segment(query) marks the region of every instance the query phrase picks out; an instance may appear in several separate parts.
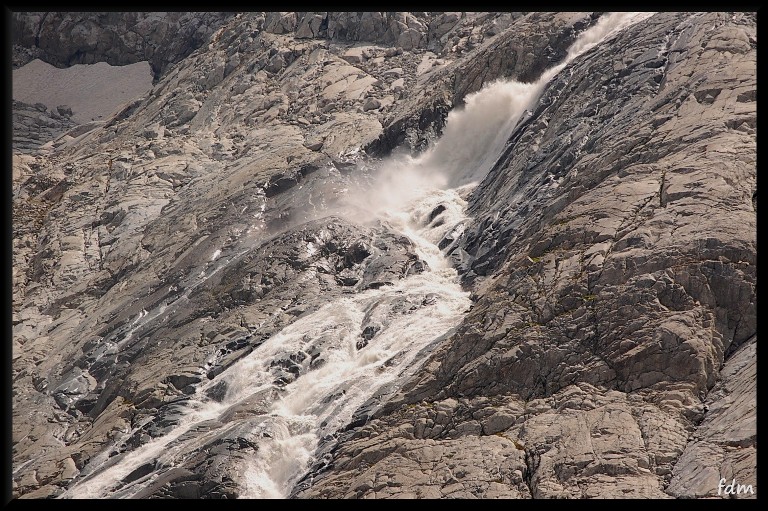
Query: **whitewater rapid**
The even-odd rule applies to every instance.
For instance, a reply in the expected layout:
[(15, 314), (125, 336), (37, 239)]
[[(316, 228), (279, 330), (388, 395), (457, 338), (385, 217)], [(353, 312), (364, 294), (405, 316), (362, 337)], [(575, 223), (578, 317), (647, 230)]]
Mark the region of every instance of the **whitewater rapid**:
[[(257, 450), (242, 468), (242, 498), (284, 498), (293, 485), (308, 469), (320, 439), (333, 434), (350, 422), (354, 413), (378, 389), (409, 376), (418, 366), (417, 355), (459, 322), (471, 304), (468, 293), (459, 286), (457, 272), (445, 260), (435, 245), (446, 229), (463, 221), (464, 201), (455, 191), (432, 190), (403, 211), (394, 211), (382, 218), (383, 222), (409, 236), (416, 252), (429, 266), (428, 271), (405, 278), (393, 285), (368, 290), (333, 301), (313, 313), (302, 316), (211, 381), (199, 387), (194, 398), (185, 404), (187, 411), (182, 424), (170, 432), (122, 456), (120, 460), (74, 484), (64, 496), (81, 498), (130, 497), (138, 493), (166, 470), (183, 462), (187, 455), (227, 428), (235, 427), (226, 417), (239, 407), (255, 400), (268, 403), (268, 410), (251, 426), (262, 433)], [(300, 376), (277, 391), (275, 385), (275, 362), (302, 353)], [(357, 348), (365, 325), (372, 323), (380, 327), (374, 339), (363, 349)], [(153, 473), (126, 484), (119, 483), (148, 462), (159, 468)], [(209, 390), (222, 382), (228, 386), (221, 402), (208, 398)], [(322, 353), (326, 362), (318, 368), (311, 368), (309, 353)], [(453, 201), (440, 215), (440, 221), (428, 217), (436, 206)]]
[(423, 174), (440, 176), (449, 187), (456, 187), (479, 181), (485, 176), (497, 160), (516, 125), (534, 110), (537, 102), (547, 83), (576, 58), (602, 42), (617, 34), (626, 27), (650, 17), (654, 12), (619, 12), (604, 15), (591, 27), (582, 33), (570, 47), (564, 60), (546, 71), (534, 82), (526, 83), (513, 80), (498, 80), (485, 85), (481, 90), (466, 96), (464, 108), (454, 110), (449, 113), (445, 129), (441, 137), (430, 151), (413, 160), (411, 164)]
[[(355, 412), (382, 388), (391, 392), (418, 369), (432, 346), (459, 324), (471, 304), (468, 293), (461, 288), (456, 270), (448, 262), (438, 245), (446, 239), (457, 239), (467, 221), (465, 198), (496, 162), (516, 125), (535, 105), (546, 84), (572, 60), (631, 24), (646, 18), (654, 13), (616, 13), (606, 15), (577, 38), (563, 62), (546, 71), (536, 82), (497, 81), (466, 97), (466, 107), (450, 112), (443, 135), (433, 147), (418, 157), (402, 156), (383, 161), (369, 190), (357, 190), (357, 210), (366, 210), (369, 217), (410, 238), (416, 252), (429, 267), (422, 273), (408, 276), (393, 285), (347, 295), (297, 319), (211, 381), (201, 385), (184, 406), (184, 419), (172, 431), (110, 461), (105, 453), (61, 496), (78, 498), (133, 497), (168, 470), (183, 463), (190, 454), (227, 429), (248, 425), (259, 446), (245, 459), (238, 482), (242, 498), (284, 498), (312, 464), (320, 441), (334, 434), (351, 422)], [(296, 355), (301, 368), (299, 376), (279, 389), (275, 387), (275, 362)], [(373, 322), (381, 327), (371, 342), (361, 350), (358, 346), (365, 325)], [(264, 411), (245, 422), (227, 420), (257, 402)], [(150, 462), (156, 469), (125, 484), (120, 481)], [(220, 382), (226, 382), (226, 394), (219, 401), (207, 397)], [(326, 363), (314, 368), (307, 354), (322, 352)], [(210, 261), (218, 263), (215, 272), (234, 259), (220, 260), (216, 251)], [(420, 305), (403, 312), (403, 303)], [(152, 319), (161, 312), (149, 312)], [(128, 438), (140, 425), (121, 440)]]

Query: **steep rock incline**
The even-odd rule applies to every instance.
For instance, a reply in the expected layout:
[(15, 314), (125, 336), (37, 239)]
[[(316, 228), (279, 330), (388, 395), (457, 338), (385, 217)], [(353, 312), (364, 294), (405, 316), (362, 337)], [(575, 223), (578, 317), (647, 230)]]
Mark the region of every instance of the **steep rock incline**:
[(457, 330), (425, 363), (424, 371), (366, 425), (349, 431), (333, 450), (331, 459), (320, 465), (294, 490), (298, 497), (458, 496), (621, 497), (716, 496), (720, 476), (755, 485), (754, 381), (749, 371), (755, 333), (756, 47), (754, 15), (739, 13), (658, 13), (575, 60), (550, 83), (531, 116), (519, 124), (499, 161), (469, 199), (473, 221), (454, 255), (478, 301)]
[(758, 493), (755, 483), (756, 447), (756, 398), (755, 385), (757, 369), (756, 350), (757, 338), (753, 337), (743, 345), (726, 362), (720, 374), (721, 379), (705, 399), (706, 416), (690, 440), (675, 466), (668, 491), (677, 497), (690, 498), (716, 495), (719, 489), (711, 486), (712, 481), (725, 479), (725, 484), (753, 484), (753, 493), (739, 493), (729, 496), (737, 498), (749, 497)]
[[(354, 227), (339, 219), (313, 220), (326, 216), (349, 186), (355, 154), (381, 134), (383, 115), (436, 75), (420, 68), (426, 53), (368, 44), (361, 62), (355, 60), (360, 46), (290, 33), (278, 34), (264, 30), (265, 16), (257, 12), (232, 16), (201, 47), (162, 73), (152, 91), (106, 122), (79, 126), (54, 142), (51, 154), (17, 156), (14, 165), (14, 418), (14, 490), (17, 496), (36, 497), (59, 495), (68, 484), (106, 459), (116, 462), (177, 420), (177, 408), (200, 384), (251, 352), (264, 339), (335, 296), (393, 282), (424, 267), (409, 243), (384, 226)], [(189, 465), (196, 475), (198, 495), (236, 496), (229, 468), (207, 474), (202, 463)], [(498, 15), (467, 31), (463, 21), (455, 25), (458, 46), (491, 25), (489, 39), (516, 30), (511, 18)], [(190, 474), (184, 471), (152, 489), (158, 495), (187, 496)], [(587, 13), (554, 17), (557, 29), (573, 35), (573, 25), (592, 19)], [(325, 249), (303, 263), (291, 263), (309, 242)], [(441, 58), (472, 61), (472, 53), (450, 47)], [(518, 20), (544, 27), (547, 21), (538, 14)], [(226, 439), (227, 451), (250, 446), (238, 440)], [(253, 254), (273, 248), (274, 260)], [(316, 240), (332, 232), (328, 247)]]
[(442, 132), (447, 115), (451, 108), (462, 105), (465, 96), (480, 89), (486, 84), (501, 78), (530, 81), (564, 57), (567, 49), (578, 33), (594, 22), (597, 16), (584, 13), (535, 13), (512, 20), (511, 30), (506, 30), (475, 48), (465, 58), (444, 64), (432, 72), (432, 76), (416, 76), (417, 87), (411, 89), (383, 121), (384, 131), (377, 139), (365, 148), (370, 154), (387, 155), (393, 148), (404, 146), (412, 150), (420, 151), (436, 140)]

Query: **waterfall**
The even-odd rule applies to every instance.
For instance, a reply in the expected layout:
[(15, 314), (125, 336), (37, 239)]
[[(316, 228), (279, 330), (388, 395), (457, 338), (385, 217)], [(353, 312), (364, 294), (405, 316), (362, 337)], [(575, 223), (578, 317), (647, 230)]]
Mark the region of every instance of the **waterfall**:
[[(629, 25), (646, 18), (653, 13), (617, 13), (605, 15), (574, 42), (563, 62), (547, 70), (536, 82), (497, 81), (466, 97), (466, 107), (450, 112), (442, 138), (419, 157), (399, 156), (383, 162), (369, 191), (349, 201), (354, 210), (368, 214), (354, 216), (355, 221), (375, 219), (409, 238), (420, 258), (428, 263), (427, 271), (403, 278), (395, 284), (340, 297), (314, 312), (303, 315), (211, 381), (201, 385), (185, 405), (185, 418), (175, 429), (110, 462), (105, 459), (72, 484), (63, 497), (130, 497), (138, 494), (165, 471), (184, 462), (185, 456), (217, 435), (234, 428), (247, 427), (250, 436), (257, 440), (257, 449), (247, 454), (239, 482), (243, 498), (278, 498), (287, 496), (313, 461), (320, 440), (348, 425), (357, 409), (381, 389), (405, 380), (417, 370), (432, 345), (460, 322), (471, 303), (468, 294), (460, 287), (457, 273), (446, 260), (438, 246), (446, 236), (455, 237), (466, 221), (464, 197), (495, 163), (519, 120), (534, 106), (546, 84), (572, 60)], [(301, 367), (298, 377), (278, 390), (275, 386), (275, 362), (291, 356)], [(373, 341), (363, 349), (356, 347), (365, 323), (373, 317), (381, 327)], [(245, 404), (253, 408), (257, 402), (262, 412), (238, 421), (231, 420)], [(226, 392), (220, 401), (209, 398), (209, 390), (225, 381)], [(126, 477), (148, 463), (153, 467), (144, 475), (124, 483)], [(324, 365), (312, 367), (310, 353), (323, 353)], [(402, 307), (406, 303), (427, 304), (403, 314)], [(211, 259), (225, 265), (216, 252)]]
[(525, 114), (533, 109), (547, 83), (573, 60), (601, 42), (611, 37), (630, 25), (650, 17), (653, 13), (618, 12), (605, 15), (598, 20), (595, 25), (584, 31), (570, 47), (563, 62), (545, 71), (536, 82), (527, 83), (510, 80), (498, 80), (485, 85), (482, 89), (465, 97), (465, 108), (453, 110), (449, 115), (443, 135), (429, 151), (413, 161), (413, 165), (420, 168), (422, 172), (429, 174), (440, 174), (442, 180), (454, 186), (465, 185), (482, 179), (497, 160), (515, 126)]

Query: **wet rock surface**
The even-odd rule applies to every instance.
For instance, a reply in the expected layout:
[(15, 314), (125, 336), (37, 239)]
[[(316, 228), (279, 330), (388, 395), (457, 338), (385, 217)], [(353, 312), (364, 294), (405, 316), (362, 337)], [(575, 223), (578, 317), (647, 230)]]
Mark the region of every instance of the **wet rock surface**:
[[(152, 90), (109, 120), (77, 126), (61, 111), (14, 103), (13, 220), (13, 492), (24, 498), (57, 496), (93, 472), (122, 463), (131, 452), (174, 429), (197, 390), (287, 326), (335, 299), (392, 285), (427, 268), (410, 241), (382, 222), (354, 222), (335, 210), (374, 163), (360, 155), (384, 156), (397, 147), (422, 151), (441, 134), (448, 112), (485, 84), (501, 77), (532, 80), (561, 59), (578, 33), (599, 19), (594, 13), (15, 13), (14, 65), (39, 57), (59, 66), (100, 61), (117, 65), (149, 59), (157, 78)], [(470, 221), (444, 245), (476, 302), (456, 331), (435, 343), (425, 365), (390, 398), (383, 391), (360, 409), (348, 426), (323, 441), (315, 463), (290, 494), (295, 497), (716, 497), (719, 478), (755, 485), (755, 384), (756, 18), (748, 13), (659, 13), (576, 59), (548, 85), (536, 107), (514, 130), (499, 161), (468, 198)], [(130, 484), (147, 483), (137, 497), (232, 498), (241, 495), (242, 466), (270, 439), (265, 393), (187, 432), (196, 446), (149, 483), (158, 466), (138, 465), (115, 481), (115, 495)], [(270, 367), (274, 391), (327, 361), (320, 351), (289, 356)], [(374, 315), (363, 320), (354, 347), (362, 353), (375, 349), (383, 319)], [(435, 305), (435, 297), (392, 305), (395, 314)], [(207, 398), (221, 403), (228, 390), (224, 383), (206, 388)]]
[[(720, 477), (754, 483), (754, 379), (749, 376), (749, 339), (755, 335), (755, 213), (750, 201), (755, 185), (754, 103), (744, 101), (754, 87), (754, 26), (747, 15), (663, 13), (630, 28), (573, 63), (548, 85), (535, 111), (516, 128), (501, 159), (468, 199), (473, 219), (461, 241), (466, 281), (476, 289), (477, 303), (457, 331), (425, 364), (425, 370), (366, 425), (338, 444), (330, 468), (313, 475), (313, 484), (296, 492), (299, 497), (411, 495), (411, 484), (377, 485), (376, 481), (409, 481), (437, 472), (431, 463), (400, 460), (411, 448), (393, 448), (413, 441), (421, 449), (473, 452), (472, 444), (503, 433), (520, 446), (521, 457), (498, 448), (495, 454), (515, 461), (532, 497), (651, 497), (716, 495)], [(499, 416), (490, 426), (470, 420), (440, 423), (422, 408), (462, 399), (468, 416), (477, 409), (472, 401), (495, 400)], [(492, 475), (473, 476), (459, 495), (495, 496)], [(419, 492), (449, 497), (455, 486), (428, 479)], [(480, 452), (462, 466), (482, 467), (485, 455)], [(466, 449), (456, 448), (454, 436), (469, 436)], [(739, 368), (740, 376), (727, 376), (729, 364)], [(719, 73), (711, 72), (720, 60), (729, 64)], [(423, 430), (433, 435), (429, 441), (416, 439)], [(726, 426), (722, 417), (726, 408), (733, 416)], [(514, 480), (498, 475), (507, 490)]]

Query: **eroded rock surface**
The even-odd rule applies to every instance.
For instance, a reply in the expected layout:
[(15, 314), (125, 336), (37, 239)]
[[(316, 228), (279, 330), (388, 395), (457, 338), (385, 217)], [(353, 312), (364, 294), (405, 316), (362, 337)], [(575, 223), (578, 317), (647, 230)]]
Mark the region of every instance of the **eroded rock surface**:
[[(15, 102), (13, 184), (13, 486), (16, 497), (57, 496), (99, 467), (109, 467), (179, 423), (191, 395), (279, 331), (333, 300), (390, 285), (425, 268), (410, 242), (383, 223), (353, 222), (333, 211), (370, 164), (360, 153), (382, 156), (398, 147), (423, 150), (442, 133), (448, 112), (485, 84), (502, 77), (532, 80), (561, 59), (577, 34), (600, 18), (594, 13), (269, 13), (17, 13), (15, 64), (37, 57), (58, 65), (103, 61), (117, 65), (149, 59), (157, 78), (152, 90), (109, 120), (77, 126), (65, 114)], [(755, 345), (756, 50), (755, 17), (747, 13), (659, 13), (574, 60), (548, 85), (536, 107), (515, 129), (500, 160), (468, 198), (470, 219), (463, 234), (444, 245), (476, 302), (455, 331), (437, 344), (427, 362), (390, 401), (370, 400), (344, 431), (323, 441), (315, 463), (291, 494), (298, 497), (716, 497), (719, 477), (755, 485)], [(200, 440), (180, 465), (165, 471), (138, 495), (142, 497), (237, 497), (239, 467), (258, 452), (265, 401), (258, 398), (186, 433)], [(148, 463), (122, 475), (115, 488), (140, 480), (158, 468)], [(273, 367), (275, 379), (289, 379), (313, 358)], [(361, 331), (358, 350), (375, 341), (379, 325), (372, 323)], [(212, 388), (211, 400), (227, 390)]]
[[(534, 497), (699, 496), (717, 494), (718, 474), (754, 485), (754, 378), (750, 378), (747, 351), (740, 351), (743, 362), (731, 362), (734, 352), (755, 334), (755, 213), (751, 199), (755, 189), (754, 24), (748, 15), (662, 13), (636, 25), (572, 63), (546, 89), (535, 111), (515, 130), (502, 157), (469, 199), (473, 220), (454, 255), (476, 289), (477, 303), (457, 331), (425, 364), (425, 371), (367, 425), (339, 443), (329, 469), (313, 474), (312, 484), (298, 490), (300, 497), (409, 495), (418, 480), (421, 493), (441, 496), (498, 495), (495, 480), (507, 490), (520, 484), (509, 472), (478, 471), (487, 456), (481, 449), (463, 467), (474, 466), (473, 476), (459, 486), (447, 482), (450, 465), (396, 460), (420, 449), (472, 453), (475, 445), (497, 445), (498, 468), (512, 462)], [(482, 423), (480, 405), (490, 399), (498, 418), (491, 427)], [(439, 420), (432, 410), (446, 401), (457, 404)], [(497, 434), (508, 435), (512, 447), (487, 437)], [(727, 426), (718, 419), (726, 408), (734, 417)]]
[(13, 131), (12, 143), (15, 153), (34, 153), (44, 151), (41, 147), (53, 140), (57, 139), (78, 125), (71, 118), (71, 112), (62, 108), (63, 114), (57, 109), (50, 109), (42, 103), (32, 105), (14, 100), (12, 113)]

